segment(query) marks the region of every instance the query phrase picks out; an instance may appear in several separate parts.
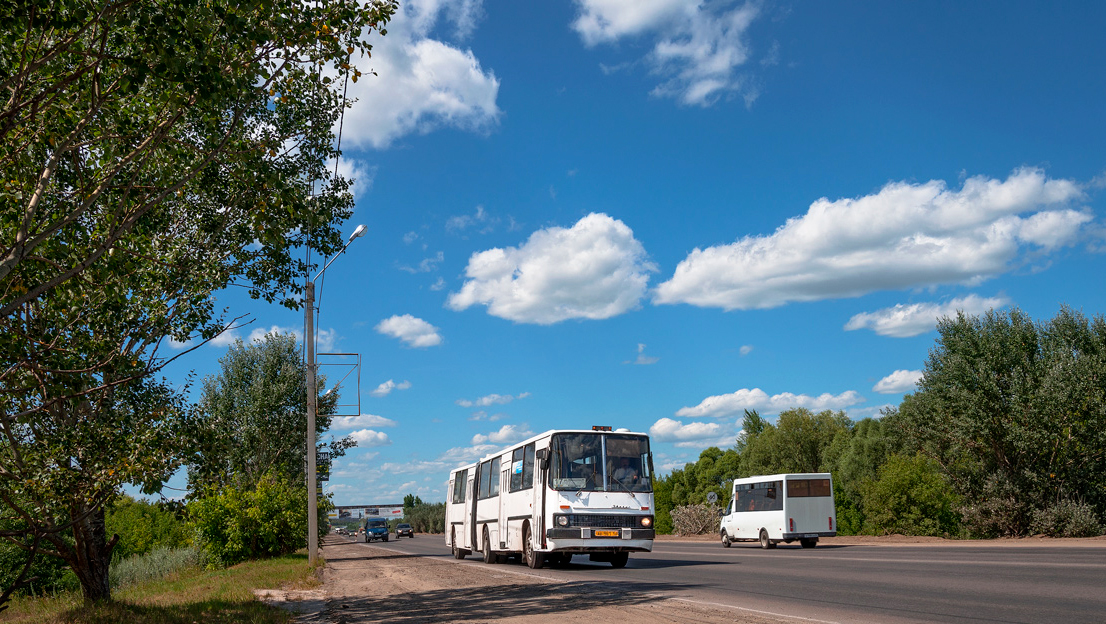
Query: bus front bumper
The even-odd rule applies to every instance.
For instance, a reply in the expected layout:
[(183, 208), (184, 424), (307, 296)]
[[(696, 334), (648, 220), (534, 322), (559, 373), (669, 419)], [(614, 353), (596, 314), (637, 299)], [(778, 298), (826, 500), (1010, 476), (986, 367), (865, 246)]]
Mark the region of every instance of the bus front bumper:
[(551, 528), (546, 530), (547, 549), (551, 551), (584, 553), (593, 552), (650, 552), (655, 534), (654, 529), (632, 529), (628, 528), (614, 529), (598, 529), (582, 527), (572, 527), (570, 528)]

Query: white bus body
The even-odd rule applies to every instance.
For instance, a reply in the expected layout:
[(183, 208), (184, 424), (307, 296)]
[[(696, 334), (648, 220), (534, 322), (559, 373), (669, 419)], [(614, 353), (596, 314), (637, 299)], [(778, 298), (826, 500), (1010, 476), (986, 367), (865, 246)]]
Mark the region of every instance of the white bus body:
[(446, 542), (457, 559), (478, 551), (488, 563), (500, 562), (515, 554), (533, 568), (567, 563), (574, 554), (588, 554), (593, 561), (608, 561), (615, 567), (624, 567), (630, 552), (651, 552), (654, 535), (652, 461), (647, 434), (605, 430), (551, 430), (484, 457), (481, 461), (451, 471), (446, 500)]
[(759, 541), (762, 548), (774, 548), (780, 541), (788, 543), (798, 540), (805, 549), (815, 547), (820, 537), (836, 536), (836, 517), (831, 475), (827, 473), (798, 473), (749, 477), (735, 480), (731, 501), (721, 520), (719, 531), (723, 546), (728, 547), (732, 541)]

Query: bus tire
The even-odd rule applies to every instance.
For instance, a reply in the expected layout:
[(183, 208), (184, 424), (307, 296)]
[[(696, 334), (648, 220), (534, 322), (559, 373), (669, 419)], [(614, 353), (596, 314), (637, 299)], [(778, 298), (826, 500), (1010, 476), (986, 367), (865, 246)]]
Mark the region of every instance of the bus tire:
[(769, 538), (768, 534), (766, 530), (762, 528), (760, 531), (759, 536), (760, 545), (762, 549), (769, 549), (775, 547), (775, 545)]
[(818, 542), (817, 538), (811, 538), (809, 539), (800, 539), (800, 543), (803, 548), (815, 548)]
[(452, 553), (455, 559), (459, 560), (464, 559), (467, 553), (462, 549), (458, 547), (455, 528), (452, 531), (451, 544), (452, 542)]
[(524, 558), (529, 568), (534, 569), (539, 569), (543, 567), (545, 562), (545, 554), (535, 550), (530, 529), (530, 524), (525, 524), (523, 534), (523, 540)]
[(726, 531), (722, 529), (721, 534), (721, 540), (722, 546), (726, 548), (730, 548), (732, 543)]
[(612, 555), (610, 562), (613, 568), (624, 568), (628, 562), (629, 552), (619, 552)]
[(484, 563), (489, 564), (497, 563), (497, 557), (492, 553), (491, 544), (487, 527), (485, 526), (483, 533), (483, 549), (482, 554)]

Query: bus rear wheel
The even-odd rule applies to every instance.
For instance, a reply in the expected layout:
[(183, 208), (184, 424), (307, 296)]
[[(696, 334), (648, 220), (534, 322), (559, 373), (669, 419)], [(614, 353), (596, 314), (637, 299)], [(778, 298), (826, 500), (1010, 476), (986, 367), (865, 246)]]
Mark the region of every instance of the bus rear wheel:
[(492, 552), (488, 529), (485, 527), (483, 534), (483, 562), (489, 564), (497, 563), (498, 558)]
[(524, 527), (523, 538), (523, 547), (525, 560), (529, 568), (534, 569), (539, 569), (543, 567), (544, 563), (544, 553), (538, 552), (534, 549), (529, 523)]
[(726, 548), (730, 548), (732, 543), (726, 531), (722, 529), (721, 534), (721, 541), (722, 545)]
[(612, 555), (610, 562), (613, 568), (624, 568), (628, 562), (629, 552), (620, 552)]
[(467, 553), (462, 549), (458, 547), (455, 528), (451, 533), (452, 553), (455, 559), (464, 559)]
[(800, 539), (800, 543), (803, 548), (815, 548), (818, 542), (817, 538), (810, 538), (808, 539)]

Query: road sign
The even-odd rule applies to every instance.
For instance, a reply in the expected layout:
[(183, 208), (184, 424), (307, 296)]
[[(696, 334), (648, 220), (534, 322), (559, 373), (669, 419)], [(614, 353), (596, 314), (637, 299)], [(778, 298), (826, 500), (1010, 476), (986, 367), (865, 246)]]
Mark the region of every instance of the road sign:
[(708, 493), (706, 498), (708, 503), (713, 504), (718, 500), (718, 495), (714, 492), (712, 491)]

